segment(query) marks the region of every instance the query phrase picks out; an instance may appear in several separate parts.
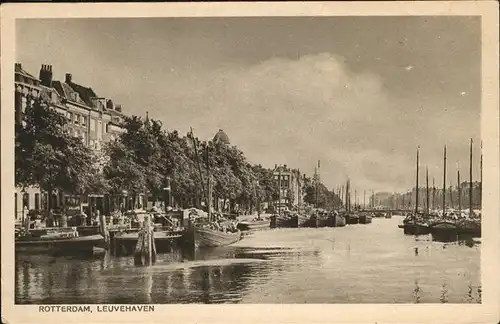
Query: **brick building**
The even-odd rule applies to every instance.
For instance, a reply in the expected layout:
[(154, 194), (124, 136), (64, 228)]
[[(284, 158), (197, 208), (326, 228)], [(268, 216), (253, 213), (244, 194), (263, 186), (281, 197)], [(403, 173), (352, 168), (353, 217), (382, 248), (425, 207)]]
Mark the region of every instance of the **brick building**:
[[(58, 112), (65, 116), (68, 122), (66, 126), (71, 134), (81, 138), (84, 143), (94, 150), (101, 150), (102, 144), (119, 136), (125, 130), (120, 126), (124, 116), (120, 105), (115, 105), (112, 101), (98, 96), (92, 88), (83, 86), (74, 82), (70, 73), (66, 73), (64, 81), (53, 80), (52, 65), (41, 65), (38, 79), (23, 69), (21, 64), (15, 63), (15, 123), (22, 123), (25, 110), (28, 104), (37, 98), (43, 98)], [(21, 193), (21, 188), (16, 188), (15, 199), (15, 211), (16, 219), (22, 218), (23, 209), (32, 210), (46, 210), (48, 197), (46, 193), (41, 192), (39, 188), (32, 187)], [(53, 206), (59, 206), (63, 198), (62, 193), (52, 195)]]

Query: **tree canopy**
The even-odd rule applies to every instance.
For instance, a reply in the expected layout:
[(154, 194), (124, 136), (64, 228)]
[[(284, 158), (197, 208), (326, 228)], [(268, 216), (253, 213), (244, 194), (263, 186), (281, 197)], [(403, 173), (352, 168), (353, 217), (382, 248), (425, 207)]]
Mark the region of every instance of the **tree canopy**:
[(72, 136), (66, 128), (66, 118), (40, 99), (35, 99), (29, 103), (25, 110), (23, 122), (16, 125), (15, 177), (16, 185), (25, 188), (29, 186), (37, 185), (49, 193), (49, 197), (54, 190), (59, 190), (63, 192), (74, 194), (82, 194), (88, 191), (97, 184), (95, 180), (96, 176), (95, 158), (93, 154), (80, 138)]
[[(26, 108), (24, 123), (16, 126), (16, 185), (23, 187), (37, 185), (50, 192), (56, 189), (69, 193), (81, 194), (86, 193), (103, 193), (120, 194), (124, 189), (132, 195), (147, 194), (157, 198), (161, 197), (163, 189), (170, 182), (174, 199), (183, 207), (194, 206), (206, 197), (207, 181), (211, 176), (214, 197), (230, 202), (232, 207), (236, 204), (250, 210), (257, 202), (274, 201), (278, 200), (278, 186), (274, 178), (272, 169), (250, 163), (239, 148), (219, 141), (203, 141), (195, 137), (192, 132), (183, 136), (174, 130), (169, 132), (163, 128), (161, 121), (135, 116), (125, 118), (122, 126), (125, 130), (119, 137), (105, 145), (102, 152), (95, 152), (85, 146), (81, 139), (71, 135), (65, 126), (67, 122), (66, 118), (42, 101), (38, 100)], [(318, 184), (318, 206), (326, 208), (334, 207), (339, 201), (335, 194), (327, 189), (323, 184)], [(316, 200), (315, 180), (304, 177), (302, 190), (305, 194), (305, 202), (315, 206)]]

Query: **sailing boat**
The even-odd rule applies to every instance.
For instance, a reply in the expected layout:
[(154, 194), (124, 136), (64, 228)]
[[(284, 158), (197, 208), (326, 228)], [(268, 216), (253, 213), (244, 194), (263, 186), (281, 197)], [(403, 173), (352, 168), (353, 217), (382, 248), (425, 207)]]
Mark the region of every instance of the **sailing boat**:
[[(470, 175), (469, 182), (469, 217), (460, 219), (457, 223), (459, 228), (458, 230), (459, 234), (469, 235), (472, 237), (481, 237), (481, 218), (477, 219), (473, 217), (472, 202), (472, 191), (473, 187), (472, 182), (472, 141), (471, 139), (470, 150), (470, 172), (469, 177)], [(482, 186), (482, 152), (481, 155), (480, 168), (481, 176), (480, 189)]]
[(447, 219), (446, 210), (445, 211), (446, 205), (446, 145), (444, 148), (444, 164), (443, 187), (442, 220), (435, 223), (430, 226), (430, 231), (434, 240), (436, 241), (445, 242), (456, 241), (458, 232), (456, 222)]
[(404, 234), (413, 235), (421, 235), (429, 233), (429, 226), (422, 217), (419, 216), (419, 186), (418, 182), (419, 178), (419, 147), (417, 148), (416, 165), (416, 191), (415, 210), (413, 214), (406, 218), (403, 222), (403, 226)]
[[(217, 220), (213, 219), (212, 210), (212, 176), (210, 172), (209, 158), (209, 149), (207, 144), (206, 150), (208, 182), (207, 189), (208, 222), (190, 222), (188, 231), (191, 231), (194, 236), (194, 245), (198, 247), (213, 247), (226, 246), (235, 243), (241, 239), (241, 232), (232, 222), (222, 219)], [(197, 159), (198, 165), (201, 171), (199, 159)], [(196, 144), (193, 136), (193, 141), (195, 144), (195, 149), (197, 149)]]
[(347, 210), (346, 217), (346, 223), (349, 224), (358, 224), (359, 222), (359, 216), (355, 212), (351, 211), (351, 202), (350, 183), (350, 179), (347, 180), (346, 189), (346, 206)]

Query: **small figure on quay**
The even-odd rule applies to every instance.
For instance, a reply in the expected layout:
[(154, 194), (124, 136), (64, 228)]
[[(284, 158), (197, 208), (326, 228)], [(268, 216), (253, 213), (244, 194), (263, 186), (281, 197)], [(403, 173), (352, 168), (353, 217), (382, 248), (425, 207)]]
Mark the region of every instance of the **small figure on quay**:
[(80, 216), (81, 222), (81, 226), (86, 226), (87, 224), (87, 217), (88, 217), (86, 213), (82, 210)]

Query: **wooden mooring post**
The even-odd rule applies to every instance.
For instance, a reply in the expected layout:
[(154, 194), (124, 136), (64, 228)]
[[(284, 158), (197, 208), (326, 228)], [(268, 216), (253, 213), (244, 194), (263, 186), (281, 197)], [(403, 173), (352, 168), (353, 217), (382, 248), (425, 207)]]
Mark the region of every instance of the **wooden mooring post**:
[(110, 237), (109, 232), (107, 229), (106, 218), (104, 214), (101, 214), (99, 210), (96, 211), (99, 221), (100, 225), (100, 230), (101, 234), (104, 238), (105, 242), (105, 246), (107, 250), (108, 249), (110, 245)]
[(134, 253), (134, 264), (142, 266), (143, 265), (150, 266), (155, 263), (156, 259), (156, 249), (154, 237), (154, 233), (151, 222), (151, 217), (149, 214), (145, 214), (145, 217), (142, 228), (139, 232), (138, 239)]

